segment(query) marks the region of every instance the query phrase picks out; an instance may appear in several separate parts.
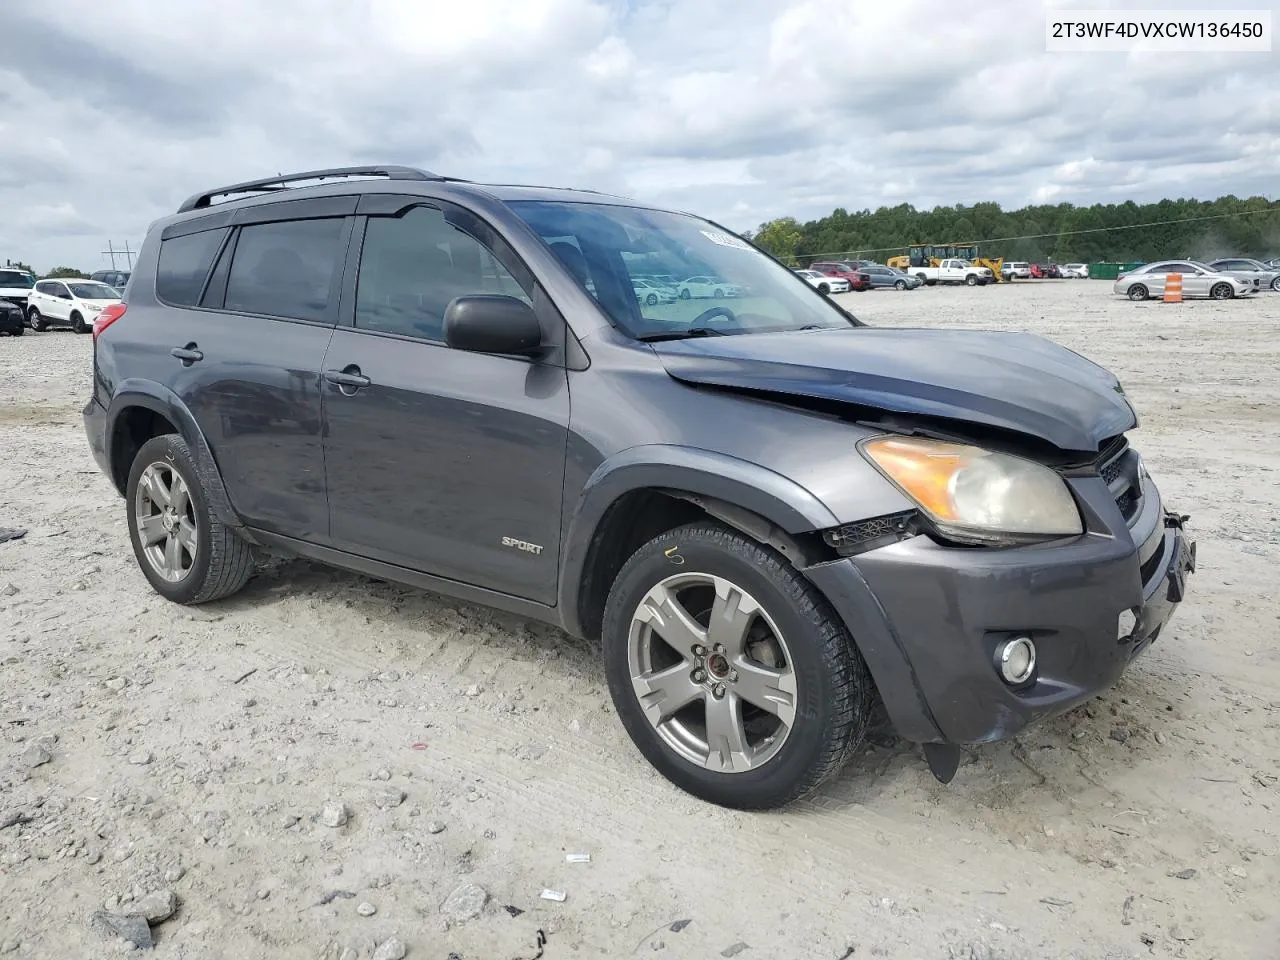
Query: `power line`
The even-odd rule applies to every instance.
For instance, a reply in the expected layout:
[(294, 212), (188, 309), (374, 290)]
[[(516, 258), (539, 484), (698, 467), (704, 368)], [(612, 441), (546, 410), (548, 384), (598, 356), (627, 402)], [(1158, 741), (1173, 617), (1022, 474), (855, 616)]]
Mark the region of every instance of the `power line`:
[[(1057, 231), (1045, 233), (991, 238), (982, 240), (951, 244), (953, 246), (976, 246), (1022, 240), (1069, 236), (1133, 229), (1139, 229), (1177, 224), (1225, 219), (1261, 214), (1280, 214), (1280, 208), (1270, 208), (1263, 210), (1241, 211), (1228, 213), (1135, 224)], [(912, 244), (898, 244), (893, 246), (878, 248), (855, 248), (858, 253), (877, 253), (904, 249)], [(807, 259), (838, 256), (849, 251), (844, 250), (802, 255)], [(798, 257), (793, 255), (788, 258), (796, 261)]]

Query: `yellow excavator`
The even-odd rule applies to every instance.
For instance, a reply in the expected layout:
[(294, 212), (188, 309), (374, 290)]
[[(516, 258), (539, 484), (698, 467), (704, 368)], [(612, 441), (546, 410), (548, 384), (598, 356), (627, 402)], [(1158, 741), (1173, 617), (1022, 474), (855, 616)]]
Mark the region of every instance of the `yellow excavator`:
[(1004, 258), (989, 258), (980, 256), (979, 247), (971, 244), (950, 244), (946, 245), (914, 245), (908, 248), (908, 254), (889, 258), (886, 262), (887, 266), (907, 271), (912, 267), (937, 266), (943, 259), (962, 259), (991, 270), (997, 282), (1005, 282), (1002, 270)]

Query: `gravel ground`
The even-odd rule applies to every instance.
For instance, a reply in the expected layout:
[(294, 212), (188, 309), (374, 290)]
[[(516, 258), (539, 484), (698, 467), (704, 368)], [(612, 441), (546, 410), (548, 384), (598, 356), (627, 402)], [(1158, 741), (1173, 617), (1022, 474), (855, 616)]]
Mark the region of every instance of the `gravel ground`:
[(91, 461), (77, 413), (88, 391), (91, 339), (54, 331), (0, 342), (0, 526), (27, 526), (27, 538), (0, 545), (0, 955), (107, 958), (134, 949), (98, 912), (145, 915), (154, 922), (124, 933), (154, 940), (156, 958), (261, 957), (316, 960), (626, 956), (788, 958), (1276, 958), (1280, 749), (1277, 565), (1280, 541), (1280, 295), (1230, 303), (1132, 304), (1111, 297), (1109, 283), (1053, 282), (844, 296), (871, 323), (1025, 329), (1050, 336), (1107, 364), (1121, 376), (1144, 420), (1135, 437), (1169, 502), (1192, 516), (1201, 567), (1171, 628), (1107, 695), (1012, 742), (969, 751), (953, 784), (934, 782), (916, 748), (881, 737), (829, 789), (780, 813), (742, 814), (707, 806), (674, 790), (641, 760), (612, 714), (597, 652), (542, 625), (302, 562), (270, 562), (237, 598), (193, 610), (171, 606), (151, 592), (130, 555), (121, 502)]

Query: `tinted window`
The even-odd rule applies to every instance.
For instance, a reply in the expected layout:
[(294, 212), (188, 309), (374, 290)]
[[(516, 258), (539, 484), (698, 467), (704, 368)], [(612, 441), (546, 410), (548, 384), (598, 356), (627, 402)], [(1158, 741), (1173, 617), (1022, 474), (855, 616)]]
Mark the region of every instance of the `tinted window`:
[(443, 340), (443, 317), (448, 304), (456, 297), (474, 294), (503, 294), (531, 302), (518, 282), (487, 247), (449, 223), (439, 209), (418, 206), (395, 218), (372, 218), (368, 219), (360, 263), (354, 321), (356, 328), (434, 340)]
[(25, 274), (14, 271), (8, 271), (0, 270), (0, 286), (14, 288), (32, 288), (34, 284), (31, 277)]
[(52, 285), (47, 282), (38, 282), (34, 288), (35, 292), (42, 294), (50, 294)]
[(337, 260), (344, 222), (341, 218), (266, 223), (241, 228), (228, 278), (224, 308), (234, 311), (317, 321), (326, 320), (330, 299), (330, 290)]
[(193, 306), (198, 300), (206, 277), (226, 230), (212, 230), (163, 240), (160, 249), (156, 281), (156, 294), (163, 302), (180, 306)]

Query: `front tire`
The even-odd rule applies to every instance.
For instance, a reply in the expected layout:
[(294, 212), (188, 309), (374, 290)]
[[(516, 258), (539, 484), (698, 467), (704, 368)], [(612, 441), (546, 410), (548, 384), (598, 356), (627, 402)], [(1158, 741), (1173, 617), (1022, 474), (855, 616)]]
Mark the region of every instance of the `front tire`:
[(979, 281), (977, 276), (970, 274), (965, 279), (966, 285), (971, 286), (976, 286)]
[(646, 299), (646, 304), (650, 306), (656, 305), (658, 301), (658, 298), (656, 294), (650, 293)]
[(243, 587), (253, 570), (252, 548), (212, 512), (196, 464), (184, 439), (178, 434), (166, 434), (147, 441), (135, 456), (126, 485), (127, 519), (131, 542), (140, 568), (154, 589), (165, 598), (179, 604), (198, 604), (229, 596)]
[(1231, 285), (1227, 283), (1218, 283), (1213, 286), (1210, 291), (1210, 297), (1215, 300), (1228, 300), (1233, 298), (1235, 294)]
[(830, 288), (828, 284), (824, 283), (820, 283), (817, 288), (820, 294), (825, 296), (831, 293)]
[(1271, 282), (1270, 286), (1272, 291), (1280, 292), (1280, 276), (1276, 276)]
[(905, 290), (907, 286), (906, 282), (903, 280), (897, 280), (894, 285), (896, 290), (901, 291)]
[(691, 299), (691, 293), (689, 288), (681, 288), (679, 293), (680, 299), (685, 300)]
[(89, 328), (86, 326), (82, 315), (78, 311), (72, 313), (70, 317), (71, 326), (74, 333), (79, 334), (83, 334), (89, 332)]
[(712, 521), (680, 527), (645, 544), (625, 564), (611, 588), (602, 625), (606, 675), (618, 715), (639, 750), (660, 773), (678, 787), (710, 803), (741, 809), (767, 809), (782, 806), (812, 791), (837, 773), (865, 736), (874, 700), (873, 681), (847, 630), (821, 594), (781, 554)]
[(45, 323), (44, 319), (37, 308), (31, 307), (28, 312), (28, 324), (34, 332), (42, 332), (45, 328)]

